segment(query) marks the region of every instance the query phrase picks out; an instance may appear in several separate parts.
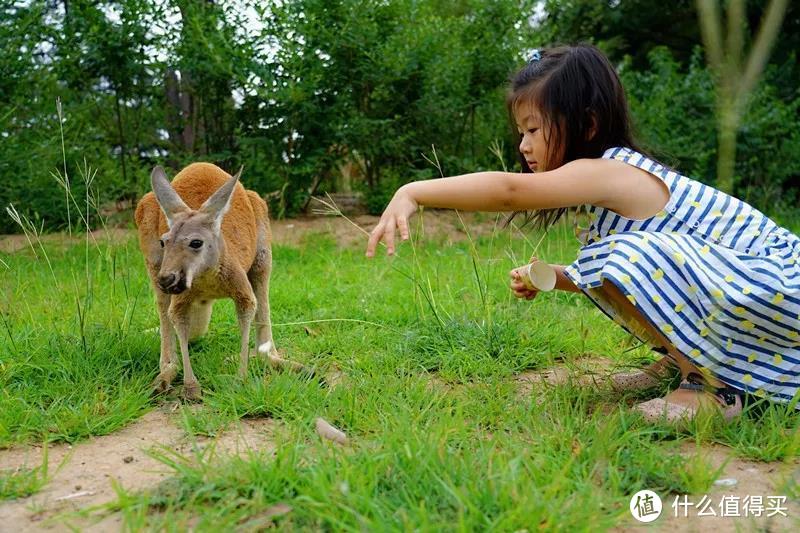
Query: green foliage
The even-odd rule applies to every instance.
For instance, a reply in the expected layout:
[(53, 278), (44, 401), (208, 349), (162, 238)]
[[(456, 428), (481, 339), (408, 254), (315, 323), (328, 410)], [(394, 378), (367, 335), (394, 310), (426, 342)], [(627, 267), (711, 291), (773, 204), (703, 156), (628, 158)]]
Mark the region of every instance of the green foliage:
[[(716, 173), (716, 128), (712, 119), (715, 95), (711, 76), (704, 66), (700, 50), (696, 49), (688, 66), (684, 68), (665, 47), (654, 48), (649, 56), (650, 68), (644, 71), (633, 70), (627, 62), (620, 71), (637, 128), (645, 145), (653, 148), (656, 153), (691, 177), (713, 184)], [(773, 65), (765, 74), (765, 82), (758, 86), (750, 102), (738, 140), (736, 195), (772, 212), (776, 206), (792, 206), (792, 195), (797, 193), (796, 177), (800, 174), (800, 100), (797, 88), (789, 100), (781, 96), (781, 75), (786, 71)]]
[[(113, 0), (62, 3), (35, 0), (2, 4), (0, 12), (0, 141), (1, 209), (11, 203), (48, 231), (75, 225), (74, 206), (51, 173), (66, 174), (75, 201), (85, 198), (86, 175), (96, 173), (90, 195), (104, 208), (128, 205), (147, 190), (151, 166), (164, 163), (175, 172), (190, 161), (209, 160), (230, 171), (244, 164), (244, 183), (274, 200), (271, 211), (280, 217), (298, 212), (313, 190), (334, 190), (341, 164), (352, 163), (371, 212), (379, 212), (397, 185), (417, 179), (500, 167), (489, 147), (501, 141), (506, 161), (514, 161), (503, 100), (506, 81), (530, 48), (555, 42), (596, 41), (621, 68), (641, 137), (691, 176), (710, 181), (716, 155), (712, 82), (695, 47), (699, 42), (692, 3), (686, 0), (664, 6), (649, 0), (626, 2), (545, 2), (542, 16), (524, 16), (536, 12), (534, 0), (443, 2), (439, 0), (258, 2), (251, 0), (232, 2)], [(760, 207), (794, 200), (798, 170), (798, 70), (791, 45), (798, 40), (796, 6), (790, 6), (773, 61), (754, 97), (739, 136), (737, 193)], [(760, 1), (747, 3), (750, 27), (757, 25)], [(0, 232), (19, 231), (9, 217), (1, 216)], [(435, 145), (440, 169), (428, 163)], [(63, 102), (60, 123), (55, 100)]]

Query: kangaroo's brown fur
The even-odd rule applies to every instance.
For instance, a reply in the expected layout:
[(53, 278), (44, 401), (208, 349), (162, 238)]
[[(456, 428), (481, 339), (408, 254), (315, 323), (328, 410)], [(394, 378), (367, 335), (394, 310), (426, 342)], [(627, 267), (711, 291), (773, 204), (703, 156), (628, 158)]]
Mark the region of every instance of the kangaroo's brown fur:
[(272, 265), (270, 228), (266, 203), (255, 192), (246, 190), (238, 181), (239, 174), (232, 177), (217, 166), (207, 163), (196, 163), (188, 166), (178, 173), (170, 186), (160, 166), (154, 169), (152, 179), (154, 192), (148, 193), (138, 203), (135, 214), (140, 246), (156, 296), (160, 320), (161, 348), (160, 371), (155, 383), (158, 392), (168, 389), (177, 372), (177, 358), (175, 352), (175, 333), (180, 344), (184, 370), (184, 391), (191, 399), (200, 397), (200, 387), (192, 371), (188, 353), (188, 341), (207, 332), (213, 300), (221, 298), (233, 298), (242, 337), (239, 372), (246, 375), (249, 353), (249, 331), (252, 320), (256, 317), (256, 334), (258, 347), (272, 356), (276, 353), (272, 338), (268, 298), (270, 273)]

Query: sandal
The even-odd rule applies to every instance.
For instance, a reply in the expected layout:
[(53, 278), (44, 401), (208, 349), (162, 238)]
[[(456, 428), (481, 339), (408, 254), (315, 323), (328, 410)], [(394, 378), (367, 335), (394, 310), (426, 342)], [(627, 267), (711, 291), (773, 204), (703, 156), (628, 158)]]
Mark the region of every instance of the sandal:
[(649, 389), (658, 386), (666, 376), (664, 375), (643, 370), (613, 374), (607, 378), (615, 392), (636, 391), (640, 391)]
[(641, 391), (653, 388), (659, 385), (666, 379), (672, 376), (675, 369), (669, 362), (665, 362), (655, 369), (650, 367), (633, 371), (613, 374), (606, 378), (615, 392), (637, 391)]
[[(711, 393), (712, 397), (719, 405), (720, 413), (725, 421), (729, 421), (741, 414), (743, 407), (743, 392), (730, 387), (710, 387), (702, 383), (702, 379), (695, 374), (690, 374), (680, 384), (678, 388)], [(683, 405), (666, 401), (664, 398), (657, 398), (636, 405), (635, 409), (644, 415), (645, 420), (649, 422), (665, 421), (671, 424), (692, 420), (703, 407), (696, 407)]]

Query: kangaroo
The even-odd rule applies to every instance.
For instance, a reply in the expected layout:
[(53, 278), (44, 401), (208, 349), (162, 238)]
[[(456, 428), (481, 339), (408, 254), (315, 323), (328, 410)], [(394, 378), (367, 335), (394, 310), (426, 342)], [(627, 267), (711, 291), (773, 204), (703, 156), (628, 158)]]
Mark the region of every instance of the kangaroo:
[(247, 190), (239, 183), (241, 170), (232, 177), (217, 166), (207, 163), (194, 163), (179, 171), (171, 185), (162, 167), (156, 166), (151, 173), (152, 192), (146, 194), (137, 205), (135, 216), (140, 245), (157, 300), (161, 336), (160, 371), (153, 385), (156, 393), (168, 391), (178, 370), (174, 339), (177, 334), (182, 357), (185, 397), (194, 401), (201, 397), (201, 388), (193, 372), (189, 356), (188, 342), (207, 333), (214, 299), (233, 298), (241, 335), (239, 375), (245, 377), (248, 368), (250, 327), (255, 316), (258, 351), (279, 360), (272, 337), (268, 296), (272, 264), (271, 237), (267, 205), (255, 192)]

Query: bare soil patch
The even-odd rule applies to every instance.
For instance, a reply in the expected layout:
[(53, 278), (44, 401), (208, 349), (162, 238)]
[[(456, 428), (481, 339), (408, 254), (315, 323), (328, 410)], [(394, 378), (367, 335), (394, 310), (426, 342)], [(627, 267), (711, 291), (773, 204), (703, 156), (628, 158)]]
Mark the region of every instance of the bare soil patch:
[[(149, 455), (147, 451), (172, 450), (182, 454), (192, 453), (193, 449), (214, 446), (216, 454), (221, 457), (253, 451), (268, 452), (274, 450), (273, 431), (276, 423), (269, 419), (243, 419), (214, 438), (188, 437), (180, 425), (180, 416), (167, 408), (150, 412), (124, 428), (110, 435), (91, 438), (74, 445), (60, 444), (50, 446), (48, 450), (50, 481), (41, 491), (27, 498), (0, 502), (0, 530), (20, 532), (37, 531), (72, 531), (69, 524), (84, 531), (115, 531), (121, 529), (120, 516), (109, 515), (99, 523), (77, 523), (73, 520), (64, 521), (60, 516), (64, 513), (88, 508), (113, 501), (116, 495), (112, 484), (117, 483), (127, 490), (140, 490), (153, 487), (172, 474), (166, 466)], [(42, 463), (43, 450), (40, 446), (0, 450), (0, 469), (12, 469), (23, 466), (35, 467)]]

